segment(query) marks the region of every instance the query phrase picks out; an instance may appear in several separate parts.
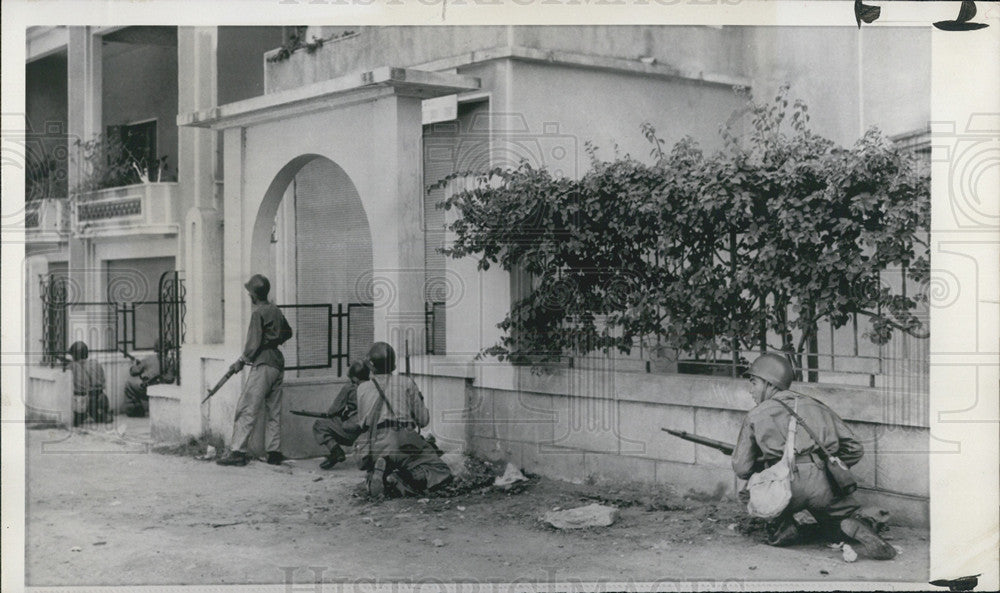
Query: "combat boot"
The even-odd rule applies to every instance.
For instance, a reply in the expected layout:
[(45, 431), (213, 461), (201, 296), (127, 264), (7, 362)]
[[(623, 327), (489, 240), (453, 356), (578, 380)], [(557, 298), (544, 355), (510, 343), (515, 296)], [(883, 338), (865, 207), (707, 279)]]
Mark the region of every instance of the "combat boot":
[(246, 454), (241, 451), (231, 451), (227, 456), (217, 460), (216, 463), (222, 466), (243, 466), (247, 465), (248, 461)]
[(325, 460), (320, 464), (320, 468), (324, 470), (330, 470), (337, 464), (345, 460), (346, 460), (346, 455), (342, 448), (339, 445), (335, 445)]
[(797, 541), (799, 534), (798, 528), (794, 520), (783, 519), (769, 530), (767, 541), (768, 545), (779, 547), (787, 546)]
[(877, 535), (877, 533), (862, 521), (852, 518), (841, 520), (840, 527), (844, 534), (862, 544), (866, 556), (872, 559), (881, 560), (889, 560), (895, 557), (897, 552), (894, 547)]
[(281, 465), (285, 458), (283, 454), (279, 451), (268, 451), (267, 454), (266, 463), (273, 465)]

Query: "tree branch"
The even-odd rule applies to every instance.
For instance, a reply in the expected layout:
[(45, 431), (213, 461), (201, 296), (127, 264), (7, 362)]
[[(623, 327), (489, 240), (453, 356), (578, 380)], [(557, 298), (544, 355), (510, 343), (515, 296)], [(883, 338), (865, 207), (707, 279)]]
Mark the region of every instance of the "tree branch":
[(917, 332), (912, 329), (902, 325), (882, 315), (873, 312), (862, 310), (858, 310), (857, 313), (864, 315), (870, 318), (881, 319), (890, 326), (916, 338), (924, 339), (929, 338), (929, 330), (925, 330), (924, 332)]

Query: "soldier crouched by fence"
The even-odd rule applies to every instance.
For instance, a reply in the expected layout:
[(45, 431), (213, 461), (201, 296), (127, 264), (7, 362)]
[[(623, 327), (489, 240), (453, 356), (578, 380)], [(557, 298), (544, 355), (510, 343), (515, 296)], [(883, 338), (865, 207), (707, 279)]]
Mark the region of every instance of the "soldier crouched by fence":
[[(789, 429), (794, 430), (794, 450), (789, 450), (787, 459), (791, 461), (791, 497), (782, 513), (770, 522), (768, 529), (768, 543), (777, 546), (790, 545), (800, 535), (793, 514), (807, 509), (820, 525), (832, 533), (838, 529), (846, 536), (861, 543), (867, 556), (874, 559), (892, 559), (897, 551), (878, 535), (871, 517), (886, 516), (886, 512), (872, 513), (870, 509), (864, 509), (850, 492), (836, 492), (837, 484), (831, 483), (826, 464), (841, 461), (848, 467), (855, 465), (864, 454), (862, 445), (840, 417), (824, 404), (810, 397), (788, 390), (794, 375), (791, 363), (783, 356), (768, 352), (757, 359), (746, 374), (751, 382), (750, 391), (757, 405), (749, 411), (744, 421), (732, 457), (732, 466), (738, 477), (745, 479), (783, 460)], [(789, 422), (793, 416), (797, 423)]]
[(384, 495), (412, 495), (434, 490), (450, 481), (452, 477), (449, 467), (439, 456), (434, 446), (420, 435), (418, 430), (429, 425), (430, 415), (418, 388), (411, 378), (393, 374), (395, 367), (395, 351), (386, 342), (376, 342), (369, 350), (368, 359), (373, 371), (369, 381), (360, 384), (358, 388), (358, 404), (361, 427), (367, 434), (367, 441), (356, 445), (361, 456), (360, 468), (369, 471), (367, 482), (369, 495), (377, 497)]
[(358, 403), (357, 392), (359, 384), (369, 380), (369, 368), (362, 362), (353, 362), (348, 369), (349, 383), (342, 388), (326, 413), (327, 417), (316, 420), (312, 428), (314, 437), (319, 444), (327, 448), (330, 452), (327, 458), (320, 464), (320, 468), (326, 470), (331, 469), (338, 463), (347, 459), (342, 446), (351, 446), (364, 430), (359, 426), (357, 413)]
[[(156, 340), (154, 347), (155, 354), (134, 362), (129, 369), (129, 377), (126, 381), (124, 392), (128, 405), (125, 414), (131, 417), (143, 417), (148, 415), (148, 401), (147, 386), (162, 383), (171, 383), (175, 380), (173, 370), (168, 363), (162, 370), (160, 361), (161, 347), (160, 341)], [(169, 350), (168, 346), (162, 350)]]
[(101, 364), (94, 360), (89, 358), (89, 350), (86, 344), (80, 340), (70, 346), (68, 352), (73, 359), (69, 366), (72, 373), (73, 383), (73, 399), (72, 403), (73, 417), (73, 426), (78, 426), (84, 422), (88, 416), (95, 422), (111, 422), (113, 418), (108, 398), (105, 392), (106, 383), (104, 370)]

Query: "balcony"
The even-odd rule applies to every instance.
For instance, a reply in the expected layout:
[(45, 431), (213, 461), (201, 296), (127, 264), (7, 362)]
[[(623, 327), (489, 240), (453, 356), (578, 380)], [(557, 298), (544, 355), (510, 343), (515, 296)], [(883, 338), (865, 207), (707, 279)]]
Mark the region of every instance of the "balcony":
[(76, 205), (73, 220), (75, 235), (82, 238), (110, 237), (142, 235), (169, 235), (178, 233), (177, 213), (179, 196), (179, 188), (177, 182), (159, 182), (132, 185), (89, 192), (81, 195)]
[(29, 243), (57, 243), (67, 240), (70, 231), (68, 200), (49, 198), (28, 202), (25, 207), (25, 224), (26, 238)]

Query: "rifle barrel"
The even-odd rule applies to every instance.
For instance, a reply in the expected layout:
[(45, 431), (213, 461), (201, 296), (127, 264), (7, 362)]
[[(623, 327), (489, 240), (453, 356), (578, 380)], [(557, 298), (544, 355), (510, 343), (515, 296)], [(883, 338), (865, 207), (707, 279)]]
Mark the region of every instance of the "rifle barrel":
[(328, 419), (332, 417), (328, 414), (324, 413), (311, 412), (303, 410), (290, 410), (291, 414), (300, 416), (317, 418)]
[(688, 441), (714, 448), (727, 455), (732, 455), (735, 445), (713, 439), (682, 431), (664, 428), (661, 428), (663, 431)]

